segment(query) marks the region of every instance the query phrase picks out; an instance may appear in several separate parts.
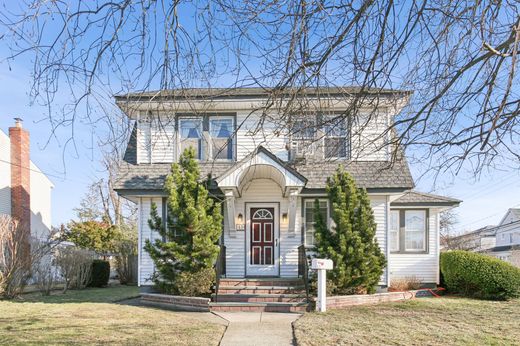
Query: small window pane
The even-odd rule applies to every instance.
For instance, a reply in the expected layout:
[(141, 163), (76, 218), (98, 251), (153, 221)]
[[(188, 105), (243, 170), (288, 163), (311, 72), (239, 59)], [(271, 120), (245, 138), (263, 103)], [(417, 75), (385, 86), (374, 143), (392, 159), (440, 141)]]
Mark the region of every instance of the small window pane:
[(390, 235), (389, 233), (390, 239), (389, 238), (390, 243), (390, 251), (399, 251), (399, 230), (400, 226), (399, 217), (399, 211), (395, 210), (397, 211), (391, 211), (390, 218)]
[(326, 137), (324, 140), (325, 152), (325, 158), (341, 158), (346, 157), (346, 138), (330, 138)]
[(186, 149), (191, 147), (194, 148), (197, 159), (201, 159), (202, 147), (202, 122), (198, 119), (180, 119), (180, 133), (181, 141), (180, 146), (181, 154)]
[(293, 138), (298, 139), (306, 139), (310, 140), (314, 139), (315, 135), (316, 127), (315, 122), (311, 120), (296, 120), (294, 123), (292, 131), (293, 137)]
[(222, 159), (231, 160), (233, 157), (233, 142), (232, 138), (234, 130), (233, 119), (210, 119), (210, 133), (212, 144), (212, 159)]
[[(305, 245), (311, 247), (315, 245), (315, 229), (314, 224), (315, 220), (314, 216), (315, 200), (306, 200), (305, 203), (304, 217), (305, 221)], [(325, 200), (319, 200), (319, 211), (326, 223), (328, 223), (328, 202)]]
[(406, 210), (405, 215), (405, 244), (406, 250), (413, 251), (424, 251), (426, 248), (426, 215), (425, 211)]
[(329, 120), (324, 120), (323, 130), (325, 134), (324, 143), (324, 154), (325, 158), (343, 158), (347, 156), (347, 133), (345, 125), (345, 122), (343, 118), (339, 118), (335, 119), (333, 118)]

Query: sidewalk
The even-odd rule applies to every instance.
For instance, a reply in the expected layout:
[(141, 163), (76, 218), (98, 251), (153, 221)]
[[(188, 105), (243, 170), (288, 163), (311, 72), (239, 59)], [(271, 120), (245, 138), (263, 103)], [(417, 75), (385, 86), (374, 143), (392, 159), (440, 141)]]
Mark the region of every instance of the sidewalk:
[(220, 345), (226, 346), (243, 345), (293, 345), (293, 338), (292, 323), (299, 318), (302, 314), (288, 313), (250, 312), (215, 312), (215, 314), (230, 322), (228, 326)]

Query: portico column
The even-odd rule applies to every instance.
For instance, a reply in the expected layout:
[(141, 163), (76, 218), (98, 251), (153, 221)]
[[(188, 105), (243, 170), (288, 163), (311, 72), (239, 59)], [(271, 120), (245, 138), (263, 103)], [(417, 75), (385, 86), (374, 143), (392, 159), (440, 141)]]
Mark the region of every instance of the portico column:
[(236, 228), (235, 223), (235, 198), (234, 191), (230, 189), (229, 190), (225, 190), (224, 192), (226, 199), (226, 206), (228, 222), (229, 233), (230, 237), (235, 237)]
[(292, 237), (291, 238), (296, 236), (295, 224), (296, 216), (297, 201), (299, 190), (297, 189), (290, 189), (289, 192), (289, 201), (288, 220), (289, 222), (288, 227), (289, 237)]

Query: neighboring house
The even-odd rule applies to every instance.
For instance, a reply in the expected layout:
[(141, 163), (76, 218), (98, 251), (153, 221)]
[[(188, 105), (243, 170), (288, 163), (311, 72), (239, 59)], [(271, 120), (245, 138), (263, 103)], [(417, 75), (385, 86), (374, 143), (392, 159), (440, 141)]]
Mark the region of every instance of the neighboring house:
[[(224, 228), (221, 242), (226, 248), (225, 277), (230, 278), (265, 277), (294, 278), (298, 276), (298, 247), (303, 244), (311, 250), (315, 242), (313, 218), (314, 200), (319, 199), (322, 212), (330, 223), (330, 206), (325, 193), (326, 180), (341, 164), (353, 176), (357, 184), (368, 191), (377, 225), (377, 240), (389, 262), (379, 282), (382, 287), (388, 287), (393, 279), (415, 276), (425, 284), (434, 285), (439, 283), (439, 212), (459, 205), (460, 200), (413, 191), (414, 182), (405, 158), (400, 156), (391, 165), (390, 151), (385, 144), (391, 134), (387, 130), (394, 117), (408, 101), (410, 93), (392, 90), (378, 91), (379, 104), (377, 116), (353, 119), (349, 127), (333, 113), (347, 109), (346, 97), (360, 91), (354, 88), (323, 88), (319, 101), (328, 106), (319, 116), (331, 118), (331, 124), (317, 131), (313, 125), (317, 118), (309, 115), (294, 118), (292, 136), (286, 135), (287, 131), (275, 131), (278, 118), (272, 108), (261, 129), (258, 128), (263, 106), (269, 95), (261, 88), (240, 88), (235, 90), (213, 89), (198, 89), (130, 94), (116, 97), (117, 104), (135, 124), (114, 189), (122, 196), (137, 203), (139, 210), (139, 285), (144, 288), (152, 284), (150, 278), (154, 272), (154, 263), (143, 248), (146, 239), (153, 240), (160, 235), (151, 232), (148, 223), (151, 203), (155, 202), (164, 217), (165, 196), (163, 185), (171, 165), (185, 148), (193, 146), (200, 161), (201, 179), (211, 175), (213, 193), (224, 200)], [(306, 100), (318, 101), (317, 89), (306, 89)], [(308, 106), (306, 114), (319, 113)], [(362, 107), (371, 108), (368, 100)]]
[(30, 139), (29, 132), (22, 128), (22, 119), (16, 119), (15, 127), (9, 127), (9, 136), (0, 129), (0, 214), (8, 214), (15, 218), (29, 229), (32, 237), (39, 239), (47, 237), (51, 228), (51, 193), (54, 186), (48, 178), (30, 159)]
[(456, 236), (450, 237), (446, 239), (444, 244), (442, 244), (442, 249), (449, 250), (454, 250), (456, 249), (472, 251), (485, 251), (495, 247), (496, 245), (496, 240), (497, 226), (491, 225), (486, 226), (470, 232)]
[(500, 259), (507, 261), (520, 267), (520, 209), (511, 208), (506, 213), (496, 228), (496, 246), (486, 251), (489, 254)]

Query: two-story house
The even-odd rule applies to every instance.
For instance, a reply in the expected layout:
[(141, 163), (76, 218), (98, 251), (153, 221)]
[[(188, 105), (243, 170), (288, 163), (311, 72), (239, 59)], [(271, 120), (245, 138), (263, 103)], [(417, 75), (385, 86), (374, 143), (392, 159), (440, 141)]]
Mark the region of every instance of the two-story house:
[(511, 263), (520, 266), (520, 209), (510, 208), (506, 213), (495, 230), (496, 234), (496, 246), (490, 249), (486, 252), (493, 256)]
[[(194, 147), (201, 166), (201, 179), (211, 175), (213, 194), (223, 199), (224, 228), (221, 242), (226, 248), (224, 277), (241, 279), (253, 277), (297, 278), (298, 274), (298, 248), (303, 244), (311, 251), (315, 242), (313, 217), (314, 201), (318, 198), (324, 216), (330, 222), (330, 205), (325, 192), (326, 181), (340, 164), (354, 177), (358, 186), (366, 189), (370, 197), (377, 226), (377, 240), (389, 263), (380, 281), (381, 288), (388, 287), (394, 278), (416, 277), (426, 285), (439, 284), (439, 213), (460, 203), (455, 199), (413, 191), (414, 183), (407, 162), (401, 153), (394, 161), (386, 143), (392, 134), (387, 128), (411, 96), (409, 92), (390, 90), (367, 91), (356, 118), (340, 116), (349, 106), (349, 97), (361, 91), (355, 88), (305, 89), (305, 114), (294, 115), (289, 129), (280, 127), (281, 116), (273, 105), (268, 92), (260, 88), (240, 88), (236, 89), (200, 89), (136, 93), (116, 97), (117, 104), (135, 123), (115, 188), (120, 195), (135, 202), (139, 207), (139, 285), (144, 288), (152, 284), (150, 278), (154, 271), (154, 264), (144, 249), (145, 240), (157, 237), (148, 226), (151, 205), (153, 201), (164, 214), (165, 196), (163, 185), (171, 165), (186, 147)], [(271, 105), (267, 111), (265, 106), (268, 101)]]

